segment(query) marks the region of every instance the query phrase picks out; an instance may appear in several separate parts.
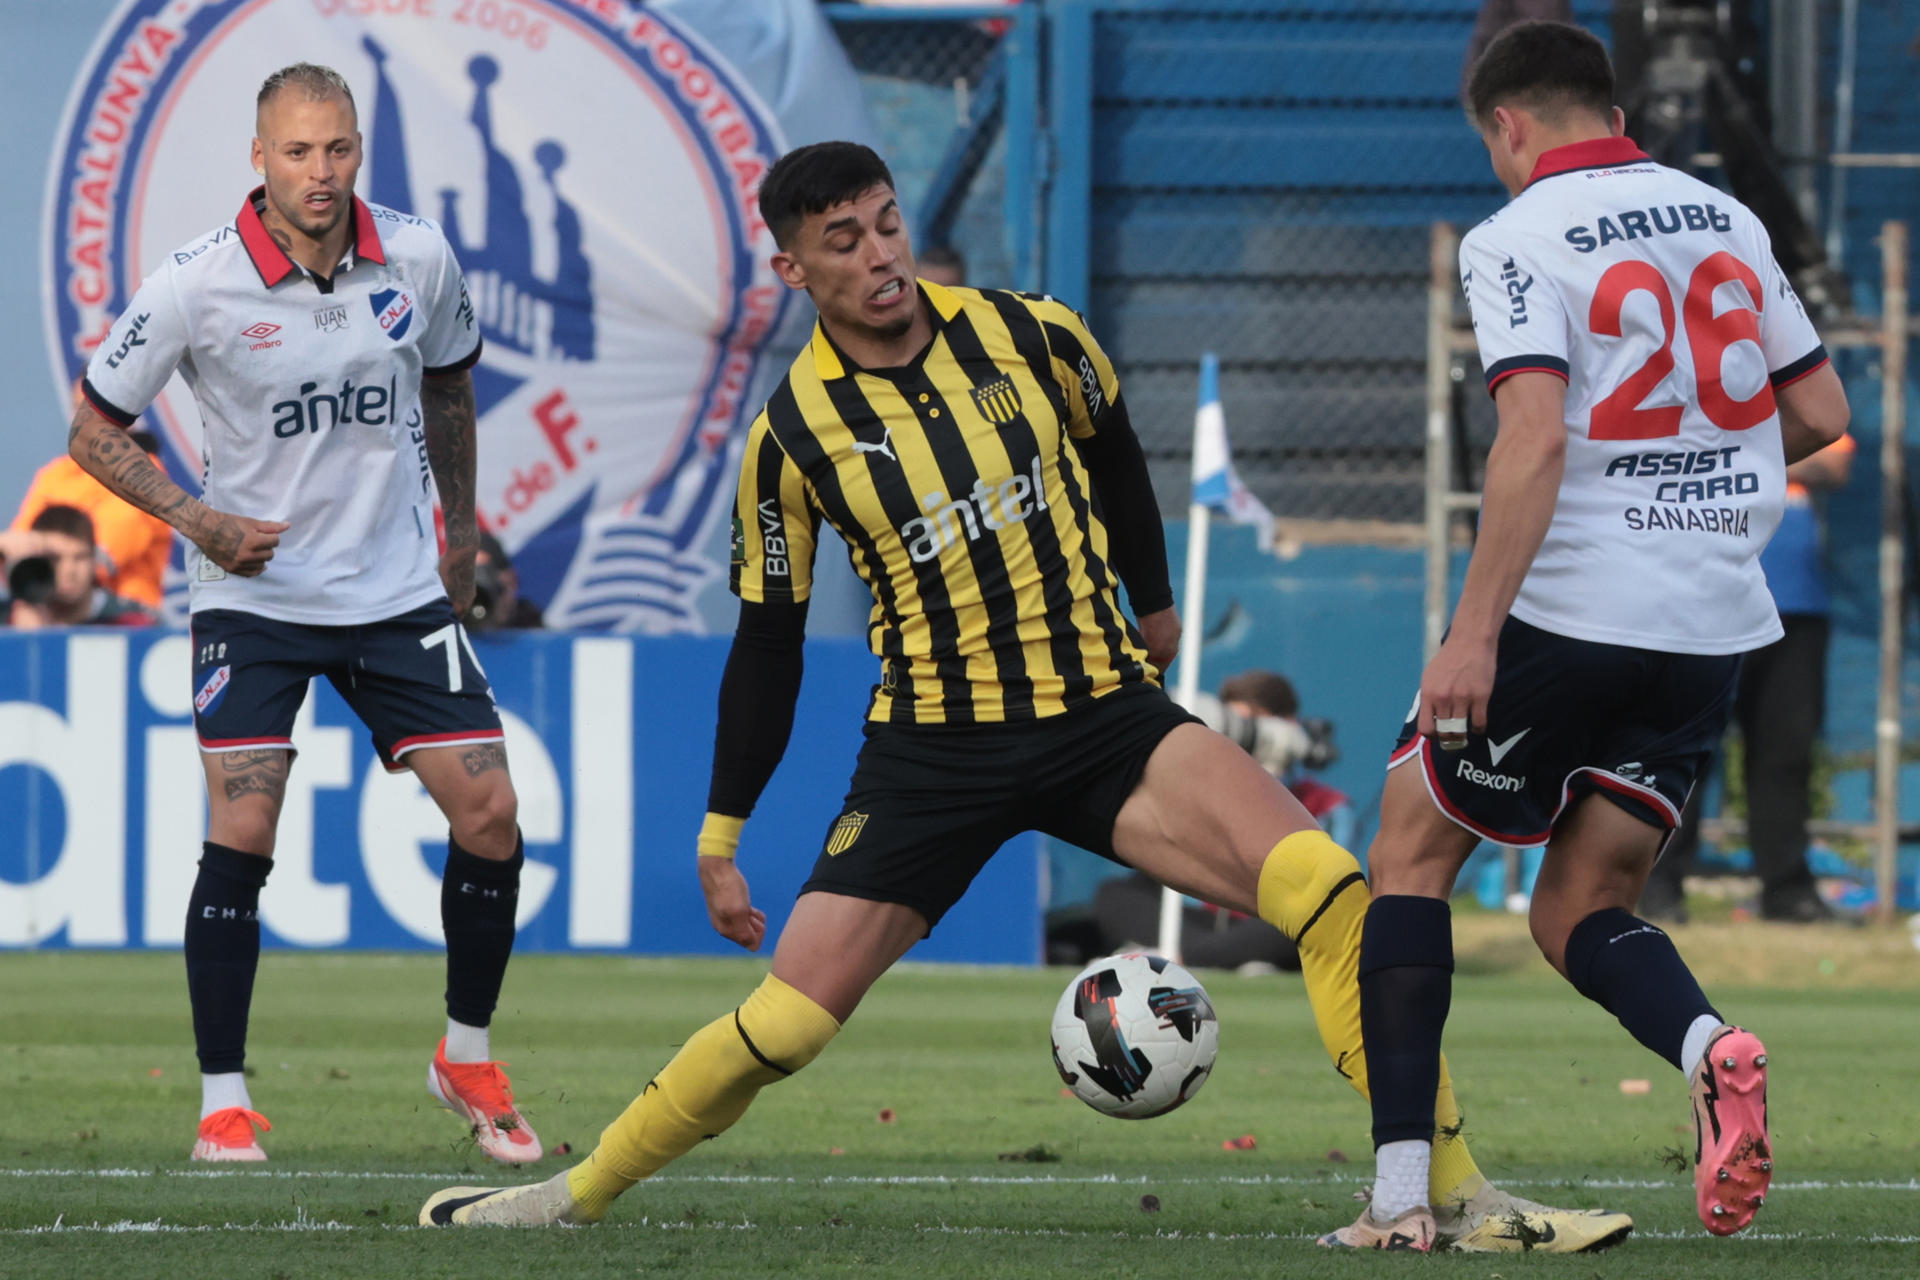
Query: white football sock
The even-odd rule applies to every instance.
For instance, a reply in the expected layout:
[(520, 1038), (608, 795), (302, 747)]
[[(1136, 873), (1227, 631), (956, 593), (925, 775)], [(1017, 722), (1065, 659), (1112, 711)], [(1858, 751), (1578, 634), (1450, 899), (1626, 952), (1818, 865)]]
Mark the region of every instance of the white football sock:
[(1681, 1068), (1684, 1075), (1690, 1082), (1694, 1072), (1704, 1057), (1713, 1033), (1724, 1025), (1716, 1015), (1704, 1014), (1697, 1017), (1690, 1025), (1685, 1035), (1681, 1052)]
[(215, 1112), (233, 1107), (253, 1109), (243, 1072), (202, 1074), (203, 1099), (201, 1113), (202, 1121)]
[(449, 1018), (447, 1023), (445, 1057), (449, 1063), (481, 1063), (491, 1061), (489, 1029), (484, 1027), (472, 1027)]
[(1389, 1221), (1409, 1209), (1427, 1204), (1432, 1143), (1418, 1140), (1403, 1140), (1383, 1144), (1376, 1150), (1376, 1174), (1370, 1211), (1376, 1221)]

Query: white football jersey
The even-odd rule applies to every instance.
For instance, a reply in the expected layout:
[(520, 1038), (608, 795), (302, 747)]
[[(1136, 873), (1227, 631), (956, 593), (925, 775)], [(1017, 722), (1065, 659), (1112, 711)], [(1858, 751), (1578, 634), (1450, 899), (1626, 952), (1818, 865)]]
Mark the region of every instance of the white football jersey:
[(203, 500), (217, 511), (289, 524), (266, 571), (254, 578), (230, 576), (190, 545), (187, 558), (193, 612), (224, 607), (300, 624), (349, 625), (395, 616), (442, 597), (431, 478), (419, 394), (422, 373), (456, 373), (477, 361), (482, 346), (460, 267), (436, 224), (354, 199), (354, 243), (331, 279), (323, 281), (291, 262), (262, 224), (255, 189), (235, 220), (183, 246), (145, 280), (90, 362), (82, 390), (103, 416), (130, 426), (179, 370), (202, 418)]
[(1567, 380), (1565, 468), (1551, 525), (1513, 606), (1512, 615), (1545, 630), (1580, 639), (1672, 652), (1714, 654), (1748, 652), (1783, 635), (1757, 556), (1779, 523), (1785, 497), (1785, 463), (1774, 392), (1827, 362), (1819, 337), (1772, 255), (1768, 236), (1756, 217), (1733, 198), (1683, 173), (1655, 164), (1626, 138), (1606, 138), (1547, 151), (1520, 196), (1463, 238), (1459, 263), (1490, 391), (1516, 372), (1545, 371)]

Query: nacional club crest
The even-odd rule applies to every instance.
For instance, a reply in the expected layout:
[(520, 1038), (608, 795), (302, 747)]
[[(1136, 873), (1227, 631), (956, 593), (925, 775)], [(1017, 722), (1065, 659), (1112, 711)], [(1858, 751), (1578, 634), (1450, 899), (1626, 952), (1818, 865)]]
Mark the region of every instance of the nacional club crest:
[(378, 325), (389, 339), (397, 342), (406, 334), (412, 323), (414, 306), (412, 298), (404, 292), (389, 289), (377, 291), (371, 295), (369, 300)]
[[(672, 17), (630, 0), (502, 0), (501, 4), (370, 5), (321, 0), (122, 0), (75, 85), (50, 179), (46, 325), (63, 395), (139, 284), (179, 246), (231, 218), (256, 179), (244, 163), (257, 85), (295, 56), (337, 68), (353, 87), (366, 151), (357, 193), (372, 204), (438, 221), (464, 270), (485, 353), (472, 372), (481, 434), (477, 508), (514, 557), (522, 587), (557, 626), (663, 632), (702, 630), (695, 599), (722, 575), (715, 523), (729, 513), (732, 447), (750, 421), (762, 350), (789, 300), (767, 263), (774, 246), (754, 203), (760, 179), (784, 147), (772, 116), (733, 67)], [(434, 317), (418, 313), (422, 284), (396, 275), (375, 292), (371, 314), (315, 301), (314, 326), (324, 332), (370, 323), (397, 341)], [(200, 475), (199, 417), (178, 378), (149, 413), (175, 478), (191, 485)]]

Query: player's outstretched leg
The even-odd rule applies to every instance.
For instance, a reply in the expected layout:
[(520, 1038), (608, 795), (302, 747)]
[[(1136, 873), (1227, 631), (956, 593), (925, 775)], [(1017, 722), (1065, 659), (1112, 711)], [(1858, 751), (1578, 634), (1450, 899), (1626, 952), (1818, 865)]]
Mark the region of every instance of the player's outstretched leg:
[(788, 1077), (812, 1061), (841, 1028), (826, 1010), (771, 974), (743, 1005), (698, 1031), (603, 1133), (597, 1146), (584, 1162), (544, 1183), (505, 1189), (455, 1187), (435, 1194), (420, 1211), (422, 1225), (536, 1225), (598, 1221), (616, 1197), (707, 1138), (718, 1137), (744, 1114), (759, 1090)]
[(1766, 1125), (1766, 1053), (1756, 1036), (1726, 1024), (1704, 994), (1667, 934), (1622, 906), (1636, 901), (1662, 834), (1598, 795), (1582, 800), (1556, 833), (1535, 888), (1530, 924), (1543, 953), (1580, 993), (1614, 1015), (1635, 1039), (1679, 1069), (1689, 1083), (1696, 1132), (1695, 1175), (1697, 1209), (1704, 1225), (1715, 1234), (1730, 1235), (1746, 1227), (1763, 1203), (1774, 1158)]
[(615, 1198), (700, 1143), (725, 1131), (744, 1114), (758, 1092), (810, 1064), (834, 1037), (872, 983), (928, 931), (927, 917), (906, 906), (811, 890), (800, 895), (777, 948), (773, 971), (742, 1005), (697, 1032), (606, 1130), (589, 1158), (548, 1182), (512, 1188), (453, 1187), (433, 1195), (420, 1211), (422, 1225), (537, 1225), (599, 1221)]

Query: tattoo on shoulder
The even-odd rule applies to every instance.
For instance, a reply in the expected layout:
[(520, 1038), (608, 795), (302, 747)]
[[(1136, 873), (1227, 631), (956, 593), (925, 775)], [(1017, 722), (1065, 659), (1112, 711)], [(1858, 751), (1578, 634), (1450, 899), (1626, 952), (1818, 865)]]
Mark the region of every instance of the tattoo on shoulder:
[(504, 745), (499, 743), (490, 743), (475, 747), (464, 754), (461, 761), (470, 776), (477, 776), (487, 771), (507, 768), (507, 760)]

